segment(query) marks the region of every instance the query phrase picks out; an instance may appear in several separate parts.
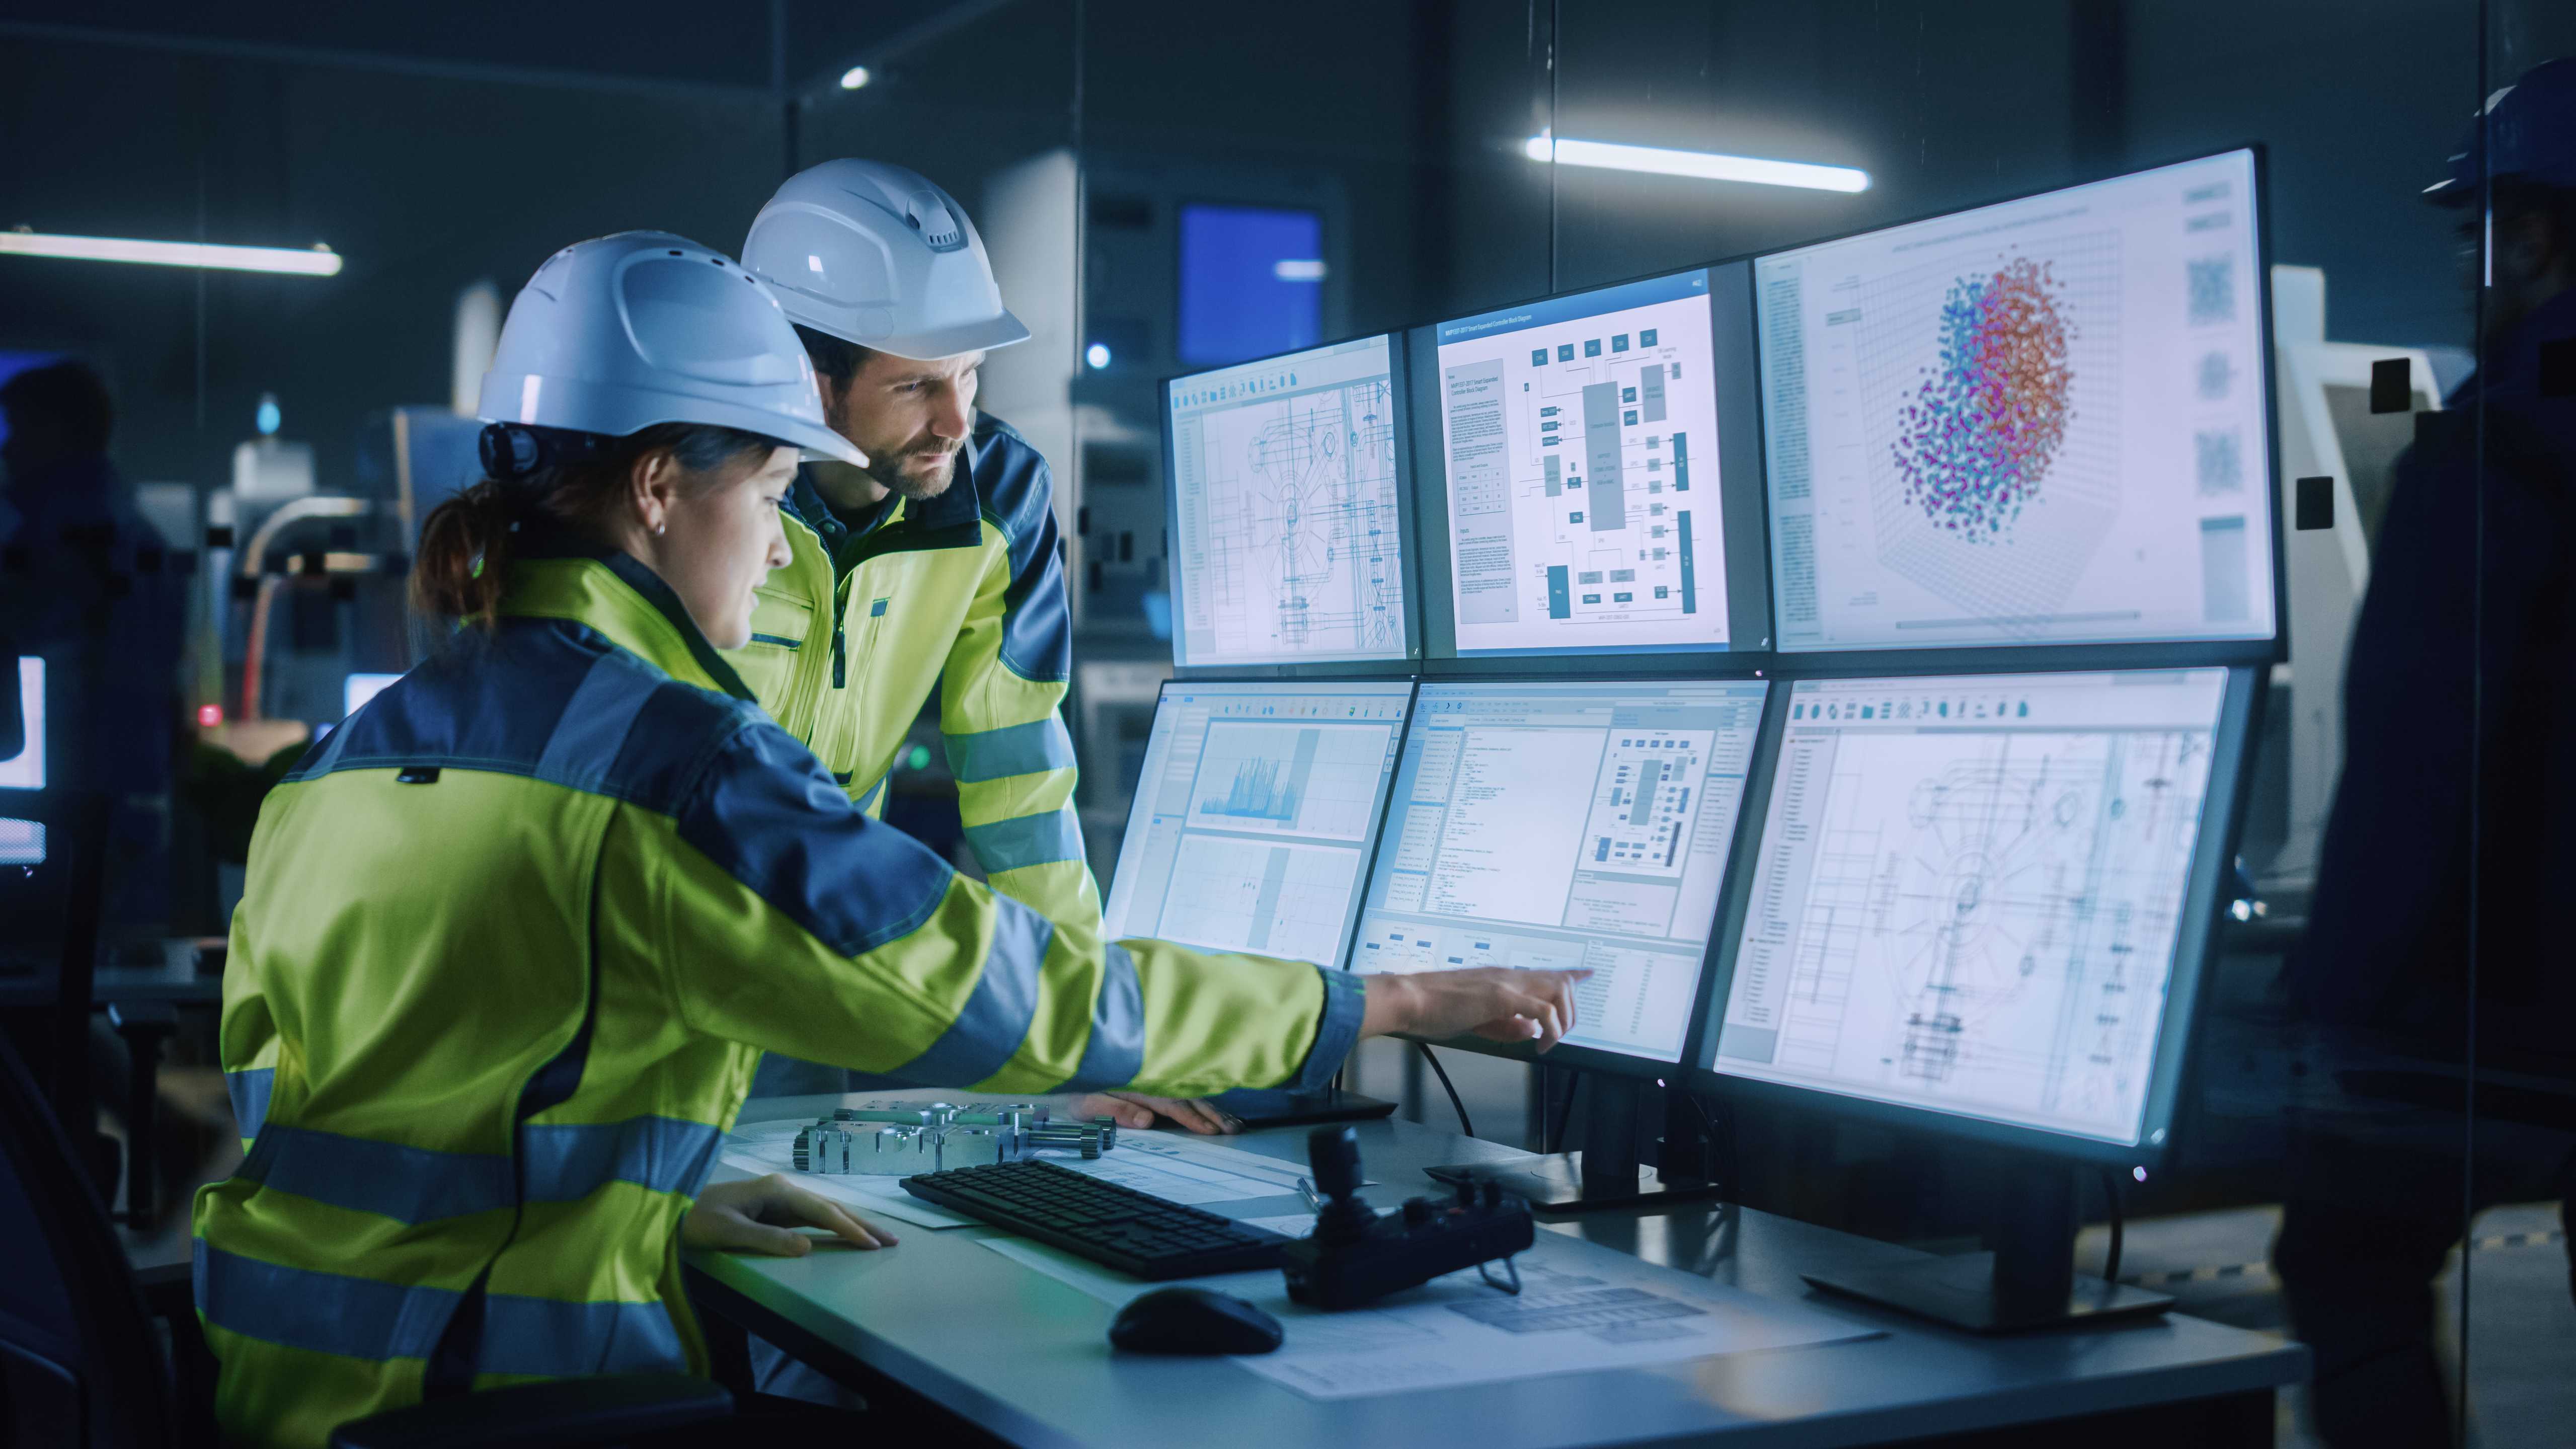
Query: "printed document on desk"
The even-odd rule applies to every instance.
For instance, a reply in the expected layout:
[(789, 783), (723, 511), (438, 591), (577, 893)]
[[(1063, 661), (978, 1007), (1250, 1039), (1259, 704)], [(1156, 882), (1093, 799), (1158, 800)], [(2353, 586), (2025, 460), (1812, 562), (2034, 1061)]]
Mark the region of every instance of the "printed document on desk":
[(1302, 1171), (1298, 1164), (1166, 1132), (1121, 1132), (1116, 1147), (1097, 1160), (1050, 1152), (1040, 1159), (1177, 1203), (1192, 1205), (1294, 1194)]
[[(1517, 1259), (1524, 1291), (1516, 1298), (1484, 1285), (1474, 1270), (1448, 1275), (1370, 1308), (1331, 1314), (1289, 1302), (1277, 1271), (1228, 1274), (1189, 1281), (1245, 1299), (1280, 1319), (1287, 1340), (1274, 1354), (1235, 1357), (1238, 1365), (1312, 1399), (1331, 1400), (1448, 1388), (1583, 1371), (1647, 1367), (1727, 1354), (1793, 1348), (1875, 1336), (1883, 1330), (1801, 1303), (1777, 1301), (1655, 1265), (1576, 1239), (1542, 1232), (1536, 1245)], [(1113, 1306), (1166, 1285), (1141, 1282), (1043, 1245), (998, 1237), (982, 1245)]]

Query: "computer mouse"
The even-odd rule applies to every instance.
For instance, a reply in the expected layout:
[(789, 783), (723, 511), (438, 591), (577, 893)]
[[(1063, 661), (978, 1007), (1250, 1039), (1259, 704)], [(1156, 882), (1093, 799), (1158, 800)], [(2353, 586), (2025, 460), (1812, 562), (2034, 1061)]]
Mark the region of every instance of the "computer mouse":
[(1156, 1290), (1134, 1299), (1118, 1313), (1109, 1331), (1109, 1340), (1116, 1349), (1140, 1353), (1191, 1355), (1257, 1354), (1275, 1351), (1285, 1338), (1279, 1322), (1264, 1310), (1240, 1298), (1202, 1288), (1181, 1286)]

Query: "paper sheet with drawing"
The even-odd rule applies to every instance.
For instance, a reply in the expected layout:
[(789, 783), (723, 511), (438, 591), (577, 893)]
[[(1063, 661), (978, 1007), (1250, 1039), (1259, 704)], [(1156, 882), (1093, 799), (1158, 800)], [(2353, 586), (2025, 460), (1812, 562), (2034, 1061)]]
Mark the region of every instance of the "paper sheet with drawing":
[[(1171, 1134), (1122, 1132), (1118, 1147), (1100, 1159), (1088, 1161), (1067, 1153), (1045, 1152), (1039, 1159), (1176, 1202), (1195, 1205), (1294, 1194), (1300, 1173), (1297, 1164)], [(803, 1121), (755, 1124), (729, 1136), (723, 1155), (727, 1164), (749, 1173), (790, 1172), (801, 1185), (851, 1206), (932, 1228), (964, 1226), (979, 1221), (909, 1195), (895, 1176), (847, 1176), (792, 1172), (792, 1143)]]
[[(1224, 1275), (1190, 1281), (1249, 1300), (1281, 1319), (1287, 1343), (1274, 1354), (1235, 1358), (1240, 1366), (1313, 1399), (1342, 1399), (1604, 1369), (1642, 1367), (1731, 1353), (1791, 1348), (1873, 1336), (1882, 1331), (1822, 1309), (1764, 1298), (1552, 1233), (1541, 1233), (1536, 1245), (1518, 1258), (1525, 1291), (1513, 1298), (1483, 1285), (1473, 1271), (1452, 1274), (1367, 1309), (1328, 1314), (1290, 1303), (1277, 1271)], [(1163, 1285), (1142, 1283), (1039, 1244), (997, 1237), (983, 1245), (1114, 1306)]]

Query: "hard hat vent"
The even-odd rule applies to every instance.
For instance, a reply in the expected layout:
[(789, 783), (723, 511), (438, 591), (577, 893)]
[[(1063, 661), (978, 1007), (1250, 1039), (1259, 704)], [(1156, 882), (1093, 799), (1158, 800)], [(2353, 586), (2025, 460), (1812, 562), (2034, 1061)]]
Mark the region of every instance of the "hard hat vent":
[(943, 200), (936, 193), (916, 192), (904, 197), (905, 219), (934, 252), (950, 252), (965, 246), (964, 228)]
[(631, 338), (641, 355), (654, 366), (687, 377), (737, 386), (796, 382), (798, 355), (786, 355), (775, 346), (777, 336), (759, 308), (746, 309), (727, 275), (678, 260), (658, 256), (642, 258), (624, 270), (619, 293)]

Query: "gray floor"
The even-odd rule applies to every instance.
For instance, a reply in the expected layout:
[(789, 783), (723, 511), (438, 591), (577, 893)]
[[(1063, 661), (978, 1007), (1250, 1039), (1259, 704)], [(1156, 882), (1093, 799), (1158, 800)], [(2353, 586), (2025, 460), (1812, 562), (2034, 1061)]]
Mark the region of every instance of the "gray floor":
[[(2472, 1444), (2479, 1449), (2560, 1449), (2576, 1440), (2576, 1303), (2568, 1292), (2568, 1260), (2556, 1203), (2501, 1206), (2479, 1216), (2470, 1279), (2468, 1387)], [(2122, 1277), (2175, 1295), (2182, 1311), (2230, 1325), (2286, 1333), (2286, 1319), (2267, 1257), (2279, 1214), (2271, 1208), (2249, 1208), (2137, 1221), (2127, 1227)], [(2445, 1306), (2444, 1351), (2457, 1372), (2460, 1253), (2440, 1283), (2439, 1299)], [(2285, 1449), (2308, 1449), (2319, 1444), (2307, 1427), (2301, 1394), (2283, 1395), (2278, 1440)], [(2098, 1271), (2107, 1247), (2107, 1231), (2097, 1226), (2079, 1239), (2078, 1264)]]

